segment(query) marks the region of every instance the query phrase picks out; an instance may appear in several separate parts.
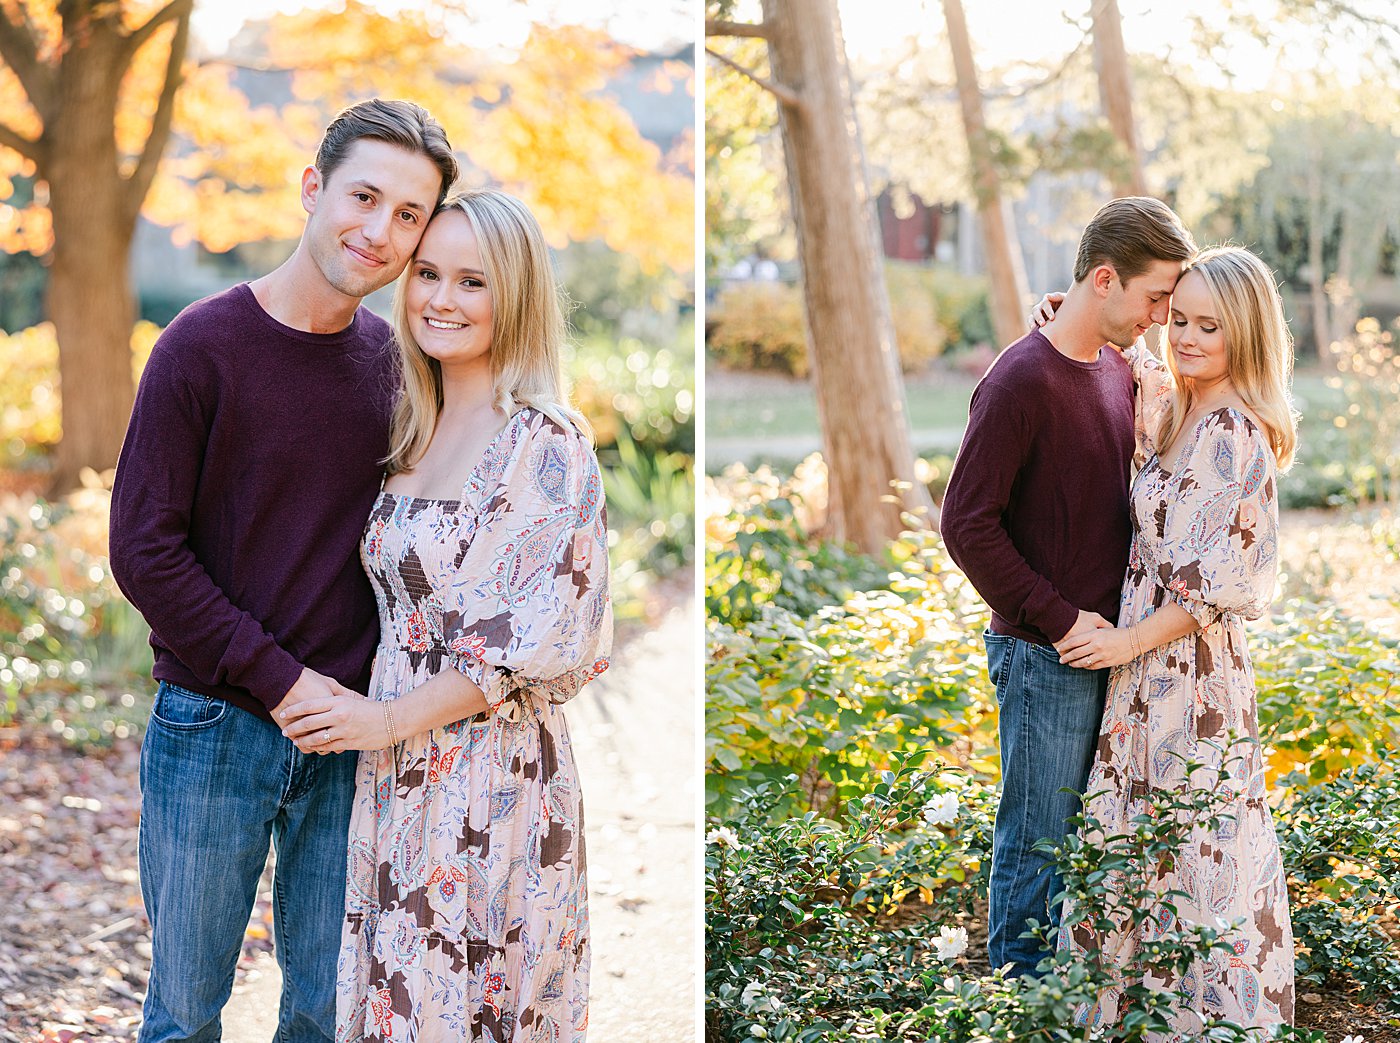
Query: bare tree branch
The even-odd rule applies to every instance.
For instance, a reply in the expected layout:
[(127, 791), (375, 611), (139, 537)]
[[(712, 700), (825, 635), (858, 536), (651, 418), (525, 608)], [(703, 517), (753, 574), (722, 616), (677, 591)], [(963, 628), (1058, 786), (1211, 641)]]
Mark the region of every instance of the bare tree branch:
[(289, 73), (308, 68), (306, 64), (294, 65), (247, 59), (234, 58), (227, 55), (201, 57), (196, 62), (197, 67), (202, 68), (214, 66), (263, 73)]
[(707, 37), (734, 37), (767, 38), (768, 34), (767, 27), (761, 24), (744, 23), (715, 19), (707, 19), (705, 25), (705, 33)]
[(748, 78), (756, 84), (771, 93), (782, 103), (792, 109), (800, 111), (803, 107), (803, 101), (797, 93), (785, 85), (761, 77), (725, 56), (707, 47), (706, 54)]
[(173, 0), (163, 11), (175, 9), (178, 18), (167, 61), (164, 81), (155, 116), (138, 164), (127, 182), (127, 200), (132, 216), (139, 212), (150, 186), (169, 138), (175, 99), (182, 80), (182, 67), (188, 41), (190, 15), (194, 0)]
[(54, 88), (52, 72), (39, 61), (35, 42), (29, 31), (27, 24), (15, 24), (0, 7), (0, 56), (15, 73), (27, 95), (32, 106), (42, 113), (48, 112)]
[(14, 130), (6, 124), (0, 123), (0, 147), (5, 147), (21, 154), (41, 168), (45, 165), (46, 150), (41, 142), (25, 137)]
[(127, 61), (145, 44), (156, 31), (173, 18), (182, 18), (187, 22), (192, 5), (192, 0), (172, 0), (154, 14), (143, 24), (128, 35), (125, 47)]

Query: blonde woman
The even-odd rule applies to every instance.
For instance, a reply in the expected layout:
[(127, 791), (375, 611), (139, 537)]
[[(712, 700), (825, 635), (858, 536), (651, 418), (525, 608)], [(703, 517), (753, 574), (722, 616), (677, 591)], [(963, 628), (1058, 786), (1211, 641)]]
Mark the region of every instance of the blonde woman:
[(402, 385), (392, 428), (388, 474), (362, 541), (362, 558), (378, 596), (381, 631), (369, 698), (341, 697), (313, 707), (284, 730), (308, 751), (360, 750), (338, 983), (337, 1040), (464, 1041), (584, 1040), (587, 1020), (589, 937), (581, 796), (561, 704), (608, 666), (611, 620), (602, 483), (587, 424), (566, 402), (559, 368), (564, 319), (540, 227), (519, 200), (483, 190), (451, 198), (439, 208), (396, 289), (393, 324), (402, 358)]
[[(1204, 1015), (1259, 1029), (1291, 1022), (1294, 1012), (1293, 944), (1284, 873), (1267, 798), (1264, 761), (1258, 738), (1255, 683), (1244, 623), (1263, 615), (1273, 597), (1277, 570), (1277, 471), (1290, 465), (1296, 444), (1295, 418), (1288, 399), (1293, 353), (1273, 275), (1258, 257), (1239, 247), (1204, 250), (1188, 267), (1173, 292), (1168, 330), (1167, 374), (1140, 345), (1133, 361), (1139, 381), (1145, 460), (1131, 491), (1133, 538), (1118, 625), (1068, 641), (1061, 660), (1084, 668), (1114, 667), (1084, 808), (1107, 836), (1128, 832), (1153, 792), (1203, 788), (1220, 796), (1220, 828), (1199, 823), (1174, 861), (1143, 869), (1155, 893), (1185, 892), (1165, 900), (1184, 924), (1237, 924), (1225, 936), (1233, 951), (1217, 951), (1179, 979), (1145, 981), (1152, 989), (1181, 995), (1180, 1011), (1161, 1043), (1199, 1038)], [(1097, 936), (1088, 922), (1071, 926), (1066, 916), (1059, 943), (1120, 968), (1167, 923), (1163, 916)], [(1122, 1016), (1122, 988), (1132, 983), (1121, 978), (1093, 1007), (1078, 1012), (1077, 1023), (1110, 1027)], [(1187, 763), (1205, 765), (1187, 779)]]

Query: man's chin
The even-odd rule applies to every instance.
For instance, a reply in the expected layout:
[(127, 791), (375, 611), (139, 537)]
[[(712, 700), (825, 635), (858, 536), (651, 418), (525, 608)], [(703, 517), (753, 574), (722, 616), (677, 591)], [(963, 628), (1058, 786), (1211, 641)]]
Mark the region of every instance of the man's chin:
[(328, 280), (335, 290), (347, 296), (363, 298), (392, 283), (399, 273), (386, 270), (375, 272), (373, 276), (368, 275), (352, 276), (347, 273), (341, 273), (335, 278)]

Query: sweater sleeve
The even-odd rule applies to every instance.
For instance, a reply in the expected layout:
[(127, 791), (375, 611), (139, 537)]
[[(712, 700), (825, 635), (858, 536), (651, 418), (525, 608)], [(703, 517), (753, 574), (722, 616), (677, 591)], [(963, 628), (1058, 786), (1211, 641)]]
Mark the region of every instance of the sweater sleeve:
[(998, 615), (1019, 627), (1037, 630), (1055, 642), (1070, 630), (1079, 615), (1077, 607), (1066, 601), (1047, 578), (1036, 572), (1015, 547), (1003, 520), (1019, 473), (1026, 462), (1032, 434), (1025, 412), (1012, 392), (985, 378), (973, 394), (969, 422), (945, 495), (941, 518), (942, 536), (949, 553), (987, 603)]
[[(204, 388), (186, 378), (168, 343), (157, 345), (145, 369), (118, 462), (110, 516), (110, 558), (113, 575), (123, 593), (142, 614), (159, 640), (194, 674), (212, 684), (241, 686), (270, 709), (278, 704), (300, 675), (303, 666), (277, 644), (260, 622), (231, 602), (197, 559), (189, 541), (193, 505), (211, 425), (215, 396), (212, 378)], [(162, 338), (178, 336), (178, 327), (171, 327)]]

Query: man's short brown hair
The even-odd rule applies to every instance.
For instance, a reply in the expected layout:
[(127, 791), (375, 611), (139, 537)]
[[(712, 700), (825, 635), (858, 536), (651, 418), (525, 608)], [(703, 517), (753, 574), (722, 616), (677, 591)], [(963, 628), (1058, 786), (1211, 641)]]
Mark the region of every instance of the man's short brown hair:
[(1078, 247), (1073, 276), (1075, 282), (1081, 282), (1100, 264), (1111, 264), (1122, 284), (1145, 272), (1154, 260), (1188, 261), (1198, 252), (1193, 238), (1174, 211), (1159, 200), (1149, 197), (1124, 197), (1113, 200), (1101, 208), (1086, 227)]
[(407, 101), (373, 98), (343, 109), (327, 127), (317, 153), (315, 166), (325, 180), (343, 161), (351, 145), (359, 139), (379, 140), (428, 158), (438, 167), (441, 177), (441, 186), (435, 205), (440, 205), (458, 176), (458, 166), (443, 128), (422, 106)]

